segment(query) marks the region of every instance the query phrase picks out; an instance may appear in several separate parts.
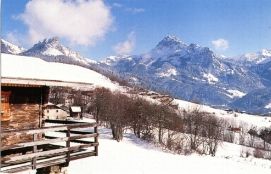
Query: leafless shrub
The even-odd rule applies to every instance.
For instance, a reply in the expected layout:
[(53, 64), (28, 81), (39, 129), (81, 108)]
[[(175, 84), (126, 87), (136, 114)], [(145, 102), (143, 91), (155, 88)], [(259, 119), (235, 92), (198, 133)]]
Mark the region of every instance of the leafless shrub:
[(253, 156), (256, 158), (264, 158), (264, 152), (258, 148), (255, 148), (253, 152)]

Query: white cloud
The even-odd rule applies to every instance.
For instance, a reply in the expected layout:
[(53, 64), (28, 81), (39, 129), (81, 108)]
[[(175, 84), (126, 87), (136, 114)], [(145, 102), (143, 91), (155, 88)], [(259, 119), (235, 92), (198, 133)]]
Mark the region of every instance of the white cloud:
[(135, 14), (145, 12), (145, 9), (143, 8), (134, 8), (128, 7), (122, 4), (118, 3), (113, 3), (112, 6), (116, 8), (120, 8), (127, 12), (129, 12)]
[(114, 3), (112, 4), (114, 8), (115, 7), (119, 8), (123, 7), (123, 5), (119, 3)]
[(225, 50), (229, 48), (229, 42), (226, 40), (221, 38), (216, 40), (211, 41), (211, 42), (215, 49)]
[(15, 32), (10, 32), (6, 34), (6, 40), (16, 45), (20, 46), (21, 44), (21, 42), (19, 40), (20, 37), (17, 36), (19, 35)]
[(145, 9), (141, 8), (126, 8), (126, 11), (136, 14), (136, 13), (140, 13), (145, 12)]
[(135, 42), (136, 38), (135, 39), (135, 34), (134, 32), (130, 32), (127, 38), (128, 39), (115, 45), (113, 48), (116, 54), (121, 55), (125, 55), (129, 54), (133, 51), (135, 46)]
[(99, 39), (103, 38), (105, 34), (109, 31), (113, 21), (113, 17), (111, 15), (110, 7), (106, 6), (102, 0), (31, 0), (26, 5), (24, 13), (18, 17), (28, 26), (28, 30), (29, 38), (32, 43), (36, 42), (47, 37), (57, 36), (65, 39), (73, 44), (86, 45), (92, 45), (96, 43)]

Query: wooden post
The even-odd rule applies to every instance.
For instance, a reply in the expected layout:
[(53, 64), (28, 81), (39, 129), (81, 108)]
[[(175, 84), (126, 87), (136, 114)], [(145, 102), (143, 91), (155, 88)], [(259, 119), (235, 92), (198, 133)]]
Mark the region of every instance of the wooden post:
[[(66, 142), (66, 148), (70, 149), (68, 148), (70, 148), (70, 128), (68, 128), (66, 134), (66, 135), (68, 139)], [(68, 167), (70, 160), (70, 151), (69, 149), (67, 152), (67, 156), (66, 163)]]
[[(32, 159), (32, 168), (33, 170), (36, 169), (36, 163), (37, 159), (38, 158), (34, 157)], [(38, 134), (36, 133), (34, 134), (33, 135), (33, 141), (34, 143), (37, 139)], [(37, 151), (37, 145), (34, 145), (33, 148), (33, 153), (36, 153)]]
[[(94, 133), (97, 133), (97, 137), (96, 135), (94, 139), (95, 143), (98, 143), (98, 129), (97, 124), (94, 128)], [(96, 145), (95, 148), (95, 155), (98, 156), (98, 145)]]

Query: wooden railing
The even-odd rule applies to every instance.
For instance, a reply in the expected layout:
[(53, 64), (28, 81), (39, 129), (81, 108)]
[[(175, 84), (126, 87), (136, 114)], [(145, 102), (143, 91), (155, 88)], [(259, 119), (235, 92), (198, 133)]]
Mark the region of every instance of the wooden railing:
[(50, 123), (55, 125), (53, 125), (40, 128), (30, 129), (10, 130), (1, 132), (1, 137), (10, 135), (15, 133), (18, 134), (28, 134), (33, 136), (32, 141), (28, 142), (20, 143), (1, 147), (1, 171), (8, 173), (18, 172), (21, 171), (41, 168), (49, 166), (58, 165), (68, 165), (70, 161), (87, 157), (92, 156), (98, 156), (98, 138), (97, 123), (89, 123), (79, 122), (60, 120), (45, 120), (45, 123)]

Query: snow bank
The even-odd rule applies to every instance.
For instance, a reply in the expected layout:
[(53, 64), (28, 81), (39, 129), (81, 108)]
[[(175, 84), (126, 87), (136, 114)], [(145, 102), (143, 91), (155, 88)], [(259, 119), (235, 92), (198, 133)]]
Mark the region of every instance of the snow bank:
[[(164, 152), (157, 148), (135, 137), (134, 135), (126, 133), (123, 142), (112, 141), (110, 131), (111, 130), (103, 129), (101, 130), (101, 136), (99, 140), (100, 145), (99, 148), (99, 156), (82, 159), (83, 160), (72, 161), (68, 169), (69, 174), (75, 174), (79, 173), (90, 174), (108, 174), (106, 173), (115, 174), (152, 174), (150, 173), (159, 174), (178, 174), (182, 173), (197, 174), (201, 173), (216, 174), (254, 174), (258, 173), (263, 174), (270, 174), (271, 170), (271, 162), (267, 160), (240, 158), (240, 148), (238, 145), (228, 144), (223, 148), (219, 148), (218, 155), (217, 157), (193, 155), (187, 156), (168, 153)], [(233, 150), (230, 156), (225, 156), (225, 151), (229, 150)]]

